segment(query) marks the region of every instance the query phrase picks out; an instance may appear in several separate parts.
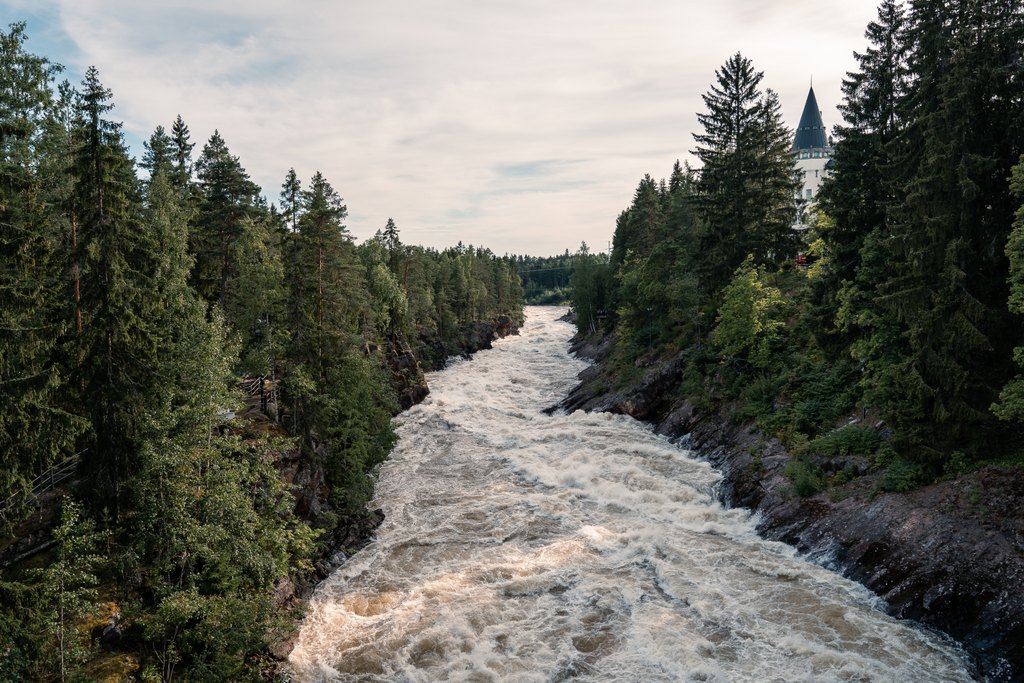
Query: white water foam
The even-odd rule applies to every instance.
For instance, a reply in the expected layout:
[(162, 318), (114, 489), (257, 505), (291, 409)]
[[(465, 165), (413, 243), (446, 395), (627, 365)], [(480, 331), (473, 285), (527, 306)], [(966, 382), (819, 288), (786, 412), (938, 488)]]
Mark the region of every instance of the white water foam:
[(879, 600), (859, 585), (796, 556), (790, 547), (758, 538), (748, 512), (724, 509), (713, 494), (719, 476), (713, 469), (629, 417), (604, 414), (543, 415), (542, 410), (564, 396), (585, 364), (566, 354), (572, 327), (557, 320), (563, 309), (532, 306), (522, 333), (430, 377), (431, 396), (395, 420), (400, 440), (390, 460), (382, 467), (374, 501), (387, 515), (375, 541), (336, 571), (316, 591), (289, 662), (296, 681), (538, 681), (648, 682), (671, 681), (970, 681), (961, 652), (953, 645), (920, 628), (894, 620), (879, 610)]

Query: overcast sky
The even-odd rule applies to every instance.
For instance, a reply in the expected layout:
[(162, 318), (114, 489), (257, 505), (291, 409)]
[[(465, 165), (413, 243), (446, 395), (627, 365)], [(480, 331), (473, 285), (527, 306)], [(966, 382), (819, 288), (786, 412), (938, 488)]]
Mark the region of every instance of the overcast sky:
[(854, 66), (852, 51), (865, 49), (864, 28), (875, 15), (875, 0), (647, 0), (640, 2), (593, 0), (229, 0), (0, 0), (3, 22), (28, 21), (29, 49), (67, 66), (67, 77), (77, 84), (90, 64), (114, 94), (115, 112), (137, 157), (153, 129), (182, 115), (199, 150), (216, 127), (270, 201), (277, 201), (284, 174), (293, 166), (304, 180), (320, 169), (348, 204), (350, 231), (361, 241), (394, 217), (404, 241), (443, 248), (459, 241), (486, 246), (498, 253), (556, 254), (587, 241), (595, 251), (607, 248), (618, 213), (627, 206), (642, 174), (665, 177), (676, 159), (689, 160), (702, 98), (724, 60), (739, 50), (766, 74), (761, 85), (778, 91), (789, 127), (797, 125), (811, 79), (827, 126), (836, 124), (841, 76)]

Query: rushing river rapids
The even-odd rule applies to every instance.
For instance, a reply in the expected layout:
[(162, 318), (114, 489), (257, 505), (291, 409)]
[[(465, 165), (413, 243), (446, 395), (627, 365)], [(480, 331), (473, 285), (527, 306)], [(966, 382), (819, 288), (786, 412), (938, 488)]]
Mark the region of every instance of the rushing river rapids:
[(867, 590), (795, 555), (791, 547), (759, 538), (746, 511), (724, 509), (714, 496), (717, 472), (630, 418), (608, 414), (545, 415), (541, 411), (567, 393), (584, 364), (566, 354), (571, 327), (557, 320), (559, 308), (530, 308), (522, 334), (430, 377), (431, 396), (396, 419), (400, 442), (380, 473), (375, 502), (387, 515), (376, 540), (331, 575), (315, 593), (290, 662), (296, 681), (624, 681), (970, 681), (960, 650), (930, 633), (886, 616)]

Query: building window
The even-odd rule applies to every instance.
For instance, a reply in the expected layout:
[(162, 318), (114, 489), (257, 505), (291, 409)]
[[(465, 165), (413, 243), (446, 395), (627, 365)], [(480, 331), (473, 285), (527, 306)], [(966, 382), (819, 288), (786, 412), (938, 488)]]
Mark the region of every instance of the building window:
[(807, 190), (806, 188), (806, 199), (809, 200), (812, 198), (812, 190), (808, 188)]
[(821, 153), (817, 151), (813, 153), (814, 158), (820, 158), (821, 154)]
[(817, 170), (815, 170), (815, 177), (816, 179), (819, 175), (819, 171)]

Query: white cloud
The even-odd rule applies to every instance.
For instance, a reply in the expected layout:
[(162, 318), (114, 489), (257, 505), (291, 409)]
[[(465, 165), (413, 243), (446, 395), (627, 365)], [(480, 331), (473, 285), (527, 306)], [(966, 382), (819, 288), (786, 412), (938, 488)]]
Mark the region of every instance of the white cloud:
[[(349, 2), (187, 1), (142, 4), (134, 0), (53, 0), (63, 30), (77, 48), (75, 54), (50, 56), (79, 69), (96, 64), (130, 135), (140, 140), (181, 112), (200, 146), (215, 127), (272, 201), (287, 169), (293, 165), (303, 178), (321, 169), (349, 204), (351, 232), (364, 239), (393, 215), (406, 241), (442, 247), (459, 240), (489, 246), (497, 252), (556, 253), (585, 240), (600, 248), (610, 239), (615, 220), (643, 173), (665, 176), (676, 158), (687, 158), (701, 101), (717, 67), (733, 52), (742, 50), (766, 75), (763, 85), (778, 90), (791, 126), (799, 116), (811, 74), (828, 124), (835, 124), (841, 77), (853, 64), (851, 50), (863, 48), (863, 28), (874, 13), (874, 4), (732, 0), (715, 4), (652, 0), (641, 4), (604, 0), (490, 2), (465, 0)], [(542, 163), (537, 174), (501, 172), (514, 165)], [(14, 13), (26, 6), (19, 0), (5, 3)]]

